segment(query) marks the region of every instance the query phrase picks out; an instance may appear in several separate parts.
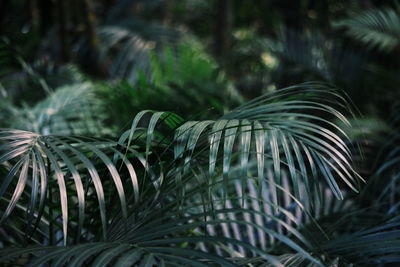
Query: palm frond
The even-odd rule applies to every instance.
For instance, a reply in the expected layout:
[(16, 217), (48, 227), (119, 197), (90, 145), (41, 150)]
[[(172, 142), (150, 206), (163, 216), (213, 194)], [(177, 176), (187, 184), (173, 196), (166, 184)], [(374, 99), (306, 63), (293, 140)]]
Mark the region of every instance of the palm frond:
[(370, 265), (393, 263), (399, 263), (400, 247), (400, 242), (399, 219), (395, 217), (391, 220), (379, 226), (374, 227), (341, 237), (339, 237), (326, 243), (321, 248), (331, 255), (339, 255), (342, 257), (355, 264)]
[(124, 123), (132, 119), (132, 115), (146, 109), (167, 110), (181, 115), (190, 116), (195, 116), (200, 119), (207, 116), (211, 116), (211, 113), (223, 113), (226, 108), (243, 102), (241, 97), (218, 68), (216, 62), (206, 54), (203, 48), (196, 42), (188, 42), (177, 45), (175, 47), (165, 46), (160, 50), (161, 53), (153, 52), (149, 53), (150, 59), (148, 75), (142, 72), (136, 74), (137, 82), (132, 84), (130, 80), (122, 80), (111, 85), (104, 83), (96, 90), (101, 98), (110, 103), (109, 110), (109, 114), (114, 114)]
[(354, 87), (359, 86), (358, 82), (362, 81), (363, 67), (366, 61), (366, 55), (334, 39), (326, 37), (321, 33), (315, 30), (302, 34), (293, 30), (288, 29), (279, 32), (279, 41), (270, 45), (266, 43), (265, 47), (270, 47), (270, 50), (281, 60), (275, 72), (275, 76), (279, 79), (288, 79), (288, 75), (292, 74), (291, 79), (298, 79), (299, 75), (303, 80), (306, 76), (308, 80), (313, 79), (323, 80), (346, 89), (350, 88), (354, 90)]
[[(310, 83), (279, 90), (255, 99), (222, 116), (220, 120), (194, 121), (185, 122), (172, 112), (141, 111), (133, 120), (131, 129), (122, 134), (118, 141), (88, 137), (43, 135), (17, 130), (1, 130), (3, 154), (0, 158), (1, 170), (5, 175), (0, 191), (4, 208), (1, 221), (3, 226), (6, 220), (16, 222), (14, 231), (29, 243), (58, 245), (62, 239), (64, 245), (78, 243), (79, 239), (95, 243), (69, 248), (70, 254), (61, 248), (51, 248), (52, 252), (35, 254), (34, 264), (60, 260), (59, 253), (67, 255), (61, 258), (83, 263), (87, 261), (102, 262), (106, 260), (100, 251), (106, 251), (118, 261), (125, 251), (134, 258), (142, 250), (151, 251), (139, 260), (161, 263), (169, 258), (157, 254), (177, 253), (173, 255), (179, 263), (183, 254), (191, 252), (193, 262), (199, 259), (221, 263), (239, 255), (260, 255), (270, 262), (279, 263), (270, 253), (268, 246), (283, 247), (286, 252), (300, 253), (307, 261), (319, 264), (321, 259), (310, 254), (314, 249), (307, 236), (298, 231), (303, 223), (313, 221), (302, 218), (310, 216), (309, 210), (317, 212), (310, 192), (322, 192), (326, 186), (330, 188), (330, 194), (342, 199), (346, 193), (342, 192), (340, 181), (356, 191), (360, 178), (351, 166), (351, 155), (345, 141), (346, 135), (331, 119), (349, 123), (341, 111), (347, 112), (349, 108), (345, 100), (334, 88), (318, 83)], [(105, 242), (121, 242), (117, 249)], [(17, 254), (30, 253), (22, 248)], [(4, 261), (10, 260), (12, 255), (5, 255)], [(86, 257), (79, 253), (87, 248)], [(109, 205), (120, 208), (109, 211)], [(28, 221), (19, 220), (27, 215)], [(298, 213), (304, 214), (296, 219)]]
[[(63, 234), (64, 244), (67, 242), (69, 226), (75, 228), (80, 237), (83, 227), (95, 229), (100, 226), (105, 237), (107, 224), (111, 217), (120, 212), (127, 218), (127, 199), (133, 198), (135, 203), (139, 197), (139, 185), (134, 165), (120, 152), (116, 149), (117, 143), (99, 139), (82, 138), (70, 136), (46, 136), (18, 130), (2, 130), (1, 139), (4, 144), (0, 147), (5, 153), (1, 155), (0, 162), (8, 172), (2, 183), (0, 193), (5, 209), (2, 213), (1, 223), (3, 224), (10, 216), (14, 210), (27, 214), (27, 226), (33, 233), (38, 226), (43, 227), (43, 223), (48, 227), (55, 226), (54, 223), (59, 221), (63, 224), (59, 226)], [(87, 203), (98, 202), (98, 208), (89, 212), (100, 214), (100, 221), (90, 221), (89, 224), (84, 224)], [(114, 192), (118, 198), (113, 205), (120, 205), (120, 211), (115, 210), (113, 214), (106, 215), (107, 206), (112, 203)], [(144, 158), (139, 153), (130, 148), (130, 153), (146, 166)], [(57, 209), (61, 207), (59, 214), (50, 214), (46, 207), (53, 209), (53, 204)], [(120, 172), (127, 170), (128, 180), (121, 178)], [(113, 161), (122, 161), (118, 168)], [(130, 196), (126, 196), (126, 192), (130, 192)], [(73, 221), (73, 225), (67, 225)], [(55, 240), (49, 240), (50, 244)], [(132, 189), (127, 189), (128, 185)], [(60, 216), (61, 220), (56, 218)]]
[(334, 26), (340, 28), (345, 28), (348, 35), (368, 46), (370, 48), (376, 48), (380, 50), (390, 52), (399, 45), (400, 39), (400, 13), (394, 9), (386, 8), (379, 9), (375, 8), (355, 14), (350, 18), (338, 21), (334, 23)]
[(40, 90), (44, 93), (50, 93), (53, 91), (44, 77), (38, 70), (34, 64), (31, 64), (25, 60), (21, 53), (11, 42), (8, 38), (2, 37), (0, 40), (0, 60), (2, 63), (0, 70), (0, 82), (2, 93), (2, 97), (15, 98), (20, 98), (26, 101), (31, 101), (38, 97), (32, 94), (32, 91)]
[[(151, 78), (151, 54), (161, 54), (164, 45), (174, 46), (180, 41), (180, 35), (178, 31), (173, 30), (161, 25), (153, 24), (136, 19), (129, 18), (116, 21), (112, 23), (99, 26), (97, 30), (100, 39), (98, 60), (106, 67), (107, 74), (112, 78), (125, 79), (133, 83), (137, 82), (139, 73), (145, 73), (147, 78)], [(83, 39), (76, 44), (77, 56), (78, 61), (84, 64), (90, 47), (87, 44), (87, 40)]]
[[(368, 186), (370, 189), (369, 197), (374, 194), (374, 201), (371, 205), (376, 205), (387, 208), (386, 209), (387, 214), (397, 214), (400, 209), (400, 205), (397, 200), (399, 196), (400, 180), (400, 171), (399, 167), (400, 157), (400, 149), (399, 145), (400, 137), (398, 134), (391, 135), (386, 142), (382, 142), (382, 146), (378, 155), (377, 159), (380, 165), (378, 165), (375, 173), (371, 180), (369, 181)], [(368, 199), (367, 194), (364, 198)]]
[[(218, 264), (224, 266), (234, 266), (235, 258), (253, 254), (276, 266), (282, 266), (279, 259), (271, 254), (269, 250), (259, 248), (249, 243), (247, 233), (243, 232), (242, 238), (226, 235), (226, 232), (209, 234), (204, 234), (203, 229), (224, 229), (228, 223), (244, 229), (251, 227), (275, 237), (288, 249), (295, 251), (304, 257), (305, 261), (320, 265), (319, 259), (312, 256), (304, 249), (301, 241), (285, 237), (285, 234), (278, 232), (278, 225), (286, 228), (300, 238), (304, 240), (294, 227), (288, 226), (281, 218), (238, 207), (220, 208), (204, 212), (202, 210), (204, 203), (187, 203), (181, 213), (176, 213), (176, 205), (181, 199), (171, 199), (172, 194), (176, 187), (173, 182), (168, 184), (172, 185), (164, 189), (156, 203), (142, 211), (137, 210), (128, 217), (129, 230), (123, 221), (116, 219), (109, 229), (107, 235), (107, 242), (95, 242), (66, 247), (47, 247), (39, 246), (23, 248), (14, 248), (0, 252), (0, 263), (14, 263), (22, 257), (32, 266), (49, 263), (56, 265), (69, 264), (75, 266), (81, 266), (87, 264), (110, 264), (118, 266), (123, 263), (129, 266), (135, 266), (144, 262), (158, 264), (173, 262), (184, 265), (195, 266), (204, 266), (204, 264)], [(259, 215), (269, 220), (269, 224), (263, 225), (258, 225), (234, 216), (242, 214)], [(202, 192), (203, 188), (193, 188), (186, 196), (190, 198)], [(283, 209), (281, 213), (288, 217), (292, 217), (291, 212)], [(240, 254), (238, 250), (239, 247), (245, 254)], [(264, 205), (271, 205), (269, 202)]]
[(111, 132), (105, 128), (103, 122), (106, 118), (103, 112), (103, 107), (101, 102), (94, 94), (93, 85), (89, 82), (83, 82), (61, 87), (33, 107), (27, 107), (17, 108), (12, 106), (8, 106), (10, 119), (8, 123), (7, 127), (26, 130), (44, 134), (92, 134), (96, 136), (103, 135)]
[[(182, 159), (185, 165), (191, 162), (197, 144), (208, 142), (208, 161), (210, 178), (214, 176), (216, 163), (222, 167), (223, 176), (227, 179), (229, 171), (231, 165), (236, 164), (240, 165), (244, 174), (248, 171), (247, 167), (250, 156), (256, 159), (258, 168), (257, 173), (258, 180), (271, 179), (280, 184), (282, 170), (287, 168), (295, 190), (295, 196), (301, 199), (297, 183), (301, 181), (308, 185), (306, 190), (310, 190), (316, 182), (317, 173), (322, 175), (331, 189), (338, 198), (343, 198), (340, 188), (336, 179), (340, 179), (355, 191), (359, 180), (357, 175), (351, 166), (349, 150), (344, 141), (345, 135), (339, 128), (324, 118), (325, 115), (334, 117), (347, 123), (347, 119), (338, 111), (325, 104), (320, 100), (334, 101), (329, 97), (343, 101), (334, 91), (319, 84), (307, 84), (302, 86), (283, 89), (249, 102), (227, 114), (217, 121), (189, 122), (185, 123), (176, 131), (174, 153), (176, 159)], [(289, 100), (296, 94), (296, 101)], [(266, 174), (270, 169), (272, 176)], [(319, 91), (320, 86), (325, 89)]]
[[(181, 202), (180, 197), (173, 198), (177, 186), (174, 181), (165, 181), (157, 199), (147, 192), (144, 200), (151, 203), (144, 208), (139, 206), (133, 209), (126, 222), (119, 217), (110, 225), (107, 231), (106, 242), (94, 242), (66, 247), (54, 247), (32, 246), (25, 248), (15, 248), (11, 251), (3, 249), (0, 253), (0, 263), (14, 263), (25, 259), (32, 266), (49, 263), (56, 265), (69, 264), (76, 266), (87, 264), (107, 263), (119, 266), (123, 263), (132, 266), (151, 260), (155, 264), (160, 264), (171, 261), (192, 266), (204, 266), (200, 264), (216, 263), (225, 266), (233, 265), (232, 261), (234, 257), (253, 254), (260, 257), (276, 266), (281, 266), (280, 261), (267, 250), (259, 248), (248, 242), (248, 235), (243, 231), (243, 238), (230, 237), (223, 233), (208, 235), (201, 229), (217, 229), (224, 228), (227, 223), (237, 225), (243, 228), (252, 227), (273, 236), (289, 249), (292, 249), (304, 256), (307, 260), (320, 265), (319, 261), (302, 248), (304, 244), (292, 238), (288, 238), (283, 234), (277, 231), (278, 224), (286, 228), (300, 238), (304, 240), (294, 227), (288, 226), (281, 218), (238, 207), (222, 208), (203, 212), (204, 203), (198, 202), (187, 202), (181, 211), (177, 214), (177, 204)], [(235, 216), (234, 214), (256, 214), (269, 219), (269, 225), (258, 225)], [(187, 193), (186, 197), (190, 199), (203, 192), (203, 187), (195, 187)], [(288, 218), (294, 218), (290, 211), (281, 210)], [(240, 247), (244, 254), (235, 251)], [(185, 178), (192, 180), (189, 176)]]

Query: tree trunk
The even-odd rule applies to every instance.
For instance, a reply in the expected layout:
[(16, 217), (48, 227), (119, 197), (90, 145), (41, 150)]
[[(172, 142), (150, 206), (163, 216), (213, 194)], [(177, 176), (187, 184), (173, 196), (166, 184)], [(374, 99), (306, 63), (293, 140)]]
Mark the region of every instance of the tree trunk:
[(65, 5), (66, 2), (63, 0), (58, 0), (57, 2), (57, 6), (59, 25), (59, 35), (61, 51), (61, 62), (65, 63), (69, 61), (70, 59), (70, 50), (68, 34), (67, 29), (67, 23), (66, 19), (67, 17)]
[(99, 42), (96, 29), (96, 14), (95, 16), (92, 0), (84, 0), (83, 3), (85, 26), (86, 33), (89, 43), (90, 48), (94, 51), (98, 50), (97, 49), (98, 43)]
[(215, 35), (215, 39), (214, 43), (215, 55), (218, 60), (219, 60), (222, 65), (226, 59), (227, 52), (228, 52), (231, 46), (231, 38), (233, 19), (233, 0), (217, 0), (216, 4), (216, 8), (217, 14), (216, 13)]
[(163, 15), (163, 24), (166, 25), (170, 25), (172, 22), (172, 11), (174, 4), (174, 0), (164, 0)]
[(29, 2), (30, 12), (32, 24), (32, 28), (33, 32), (38, 33), (40, 28), (40, 18), (38, 6), (37, 0), (30, 0)]
[(49, 0), (39, 0), (40, 23), (40, 32), (43, 37), (47, 32), (48, 28), (53, 25), (53, 1)]
[(131, 5), (131, 11), (133, 16), (138, 17), (140, 14), (142, 10), (142, 5), (139, 1), (135, 0)]
[(4, 21), (7, 8), (9, 1), (7, 0), (3, 0), (1, 1), (0, 2), (0, 34), (4, 33), (3, 32), (3, 29), (6, 28), (6, 25), (4, 25)]
[(85, 29), (86, 35), (88, 42), (89, 49), (85, 60), (86, 62), (83, 67), (86, 68), (86, 71), (91, 74), (101, 78), (106, 78), (108, 72), (106, 66), (100, 61), (99, 56), (99, 44), (100, 40), (96, 28), (96, 16), (92, 0), (84, 0), (83, 9), (84, 13)]
[(284, 14), (284, 16), (285, 26), (289, 29), (293, 29), (300, 32), (302, 30), (303, 26), (303, 19), (306, 14), (302, 15), (302, 11), (304, 11), (304, 9), (302, 9), (302, 1), (300, 0), (292, 0), (290, 6), (285, 2), (281, 3), (285, 5), (282, 9), (282, 14)]

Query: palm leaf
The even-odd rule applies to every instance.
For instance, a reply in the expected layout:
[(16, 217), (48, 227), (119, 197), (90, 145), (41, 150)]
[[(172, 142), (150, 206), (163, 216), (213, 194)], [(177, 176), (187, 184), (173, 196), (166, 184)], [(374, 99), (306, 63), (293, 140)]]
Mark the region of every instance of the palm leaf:
[[(174, 47), (178, 42), (180, 38), (179, 32), (161, 25), (153, 24), (136, 19), (128, 18), (130, 19), (121, 19), (102, 25), (97, 28), (97, 32), (100, 40), (98, 59), (104, 66), (107, 75), (113, 78), (125, 79), (132, 83), (136, 83), (140, 73), (144, 73), (148, 79), (151, 77), (151, 54), (161, 54), (163, 46), (166, 44)], [(76, 45), (78, 63), (84, 65), (87, 55), (91, 51), (86, 39), (82, 39)]]
[[(209, 147), (209, 158), (208, 162), (210, 179), (214, 176), (216, 164), (222, 159), (222, 171), (226, 180), (230, 166), (236, 163), (233, 154), (240, 155), (243, 168), (245, 169), (246, 158), (254, 154), (258, 167), (258, 180), (271, 179), (280, 184), (282, 168), (287, 168), (295, 191), (299, 189), (296, 185), (299, 181), (308, 181), (303, 184), (312, 185), (316, 183), (316, 178), (310, 179), (310, 175), (320, 172), (337, 198), (343, 198), (337, 180), (340, 179), (356, 192), (358, 177), (351, 166), (349, 150), (344, 141), (346, 136), (339, 128), (323, 118), (324, 114), (331, 116), (348, 123), (344, 116), (338, 111), (320, 101), (316, 103), (315, 99), (322, 99), (318, 94), (324, 95), (324, 99), (337, 98), (338, 94), (326, 87), (324, 91), (318, 91), (317, 87), (322, 85), (308, 84), (303, 87), (287, 88), (251, 101), (223, 116), (221, 120), (205, 122), (187, 122), (178, 129), (175, 136), (175, 160), (183, 159), (183, 165), (190, 164), (196, 143), (201, 143), (208, 139)], [(272, 177), (265, 176), (263, 171), (268, 169), (272, 171)], [(294, 94), (298, 100), (289, 100)], [(299, 197), (299, 191), (294, 194)], [(245, 150), (241, 148), (237, 145), (242, 145)], [(219, 148), (223, 142), (223, 149)]]
[[(68, 223), (75, 220), (70, 218), (71, 207), (78, 207), (78, 212), (71, 212), (76, 219), (78, 236), (83, 228), (84, 222), (86, 202), (93, 201), (97, 198), (103, 236), (105, 235), (108, 220), (106, 214), (107, 206), (106, 202), (112, 192), (117, 192), (123, 217), (127, 218), (126, 188), (130, 182), (134, 198), (138, 201), (139, 191), (136, 173), (132, 164), (123, 154), (116, 149), (117, 143), (103, 140), (89, 139), (84, 139), (76, 137), (44, 136), (20, 130), (2, 130), (1, 135), (1, 140), (6, 142), (0, 149), (8, 151), (0, 157), (0, 163), (5, 164), (8, 173), (2, 183), (0, 193), (7, 208), (2, 213), (1, 223), (5, 221), (16, 207), (18, 200), (28, 207), (28, 223), (33, 224), (27, 226), (36, 228), (41, 221), (45, 206), (49, 206), (52, 210), (51, 195), (58, 191), (59, 196), (52, 196), (56, 203), (61, 206), (62, 228), (64, 239), (64, 245), (67, 241)], [(112, 155), (115, 160), (121, 160), (120, 171), (127, 170), (128, 180), (122, 179), (117, 167), (113, 162)], [(138, 152), (130, 149), (131, 154), (145, 165), (145, 161)], [(58, 215), (45, 214), (43, 219), (51, 221)], [(40, 204), (37, 208), (38, 200)], [(15, 186), (14, 190), (10, 189)]]
[[(161, 264), (173, 259), (181, 263), (183, 254), (193, 250), (194, 258), (223, 263), (225, 258), (240, 255), (262, 255), (266, 260), (279, 264), (269, 253), (268, 246), (284, 246), (287, 251), (294, 251), (309, 261), (320, 265), (320, 261), (308, 252), (314, 250), (311, 242), (298, 230), (302, 221), (296, 219), (295, 213), (304, 212), (304, 217), (308, 217), (311, 204), (304, 205), (297, 199), (313, 202), (305, 192), (312, 192), (321, 186), (321, 176), (337, 198), (344, 198), (338, 180), (342, 180), (355, 190), (359, 178), (351, 166), (351, 156), (345, 142), (346, 136), (338, 126), (329, 121), (333, 118), (349, 123), (340, 110), (348, 110), (348, 105), (335, 89), (317, 83), (309, 83), (280, 90), (253, 100), (226, 114), (216, 121), (184, 121), (174, 113), (143, 111), (134, 119), (130, 130), (124, 133), (117, 142), (98, 138), (67, 136), (41, 135), (19, 130), (2, 130), (3, 152), (0, 162), (6, 173), (0, 191), (5, 208), (1, 215), (3, 225), (6, 220), (16, 221), (24, 214), (30, 218), (22, 227), (17, 223), (17, 229), (29, 242), (59, 244), (59, 238), (66, 244), (79, 243), (79, 237), (71, 238), (70, 232), (75, 231), (80, 238), (94, 243), (84, 255), (79, 253), (84, 247), (71, 248), (71, 255), (61, 248), (51, 248), (52, 252), (35, 254), (34, 265), (63, 259), (66, 263), (75, 253), (80, 254), (71, 261), (78, 263), (89, 261), (100, 263), (107, 261), (100, 251), (118, 257), (136, 258), (140, 251), (128, 249), (131, 245), (144, 246), (149, 253), (140, 258), (140, 262)], [(103, 242), (122, 242), (118, 248)], [(41, 229), (49, 229), (50, 236), (40, 233)], [(156, 255), (169, 253), (175, 255), (163, 258)], [(110, 204), (121, 208), (109, 211)], [(3, 260), (8, 261), (13, 257), (7, 254)], [(69, 255), (60, 258), (58, 253)], [(238, 176), (243, 179), (233, 183)], [(240, 237), (241, 229), (247, 229)], [(94, 219), (86, 220), (88, 214)], [(38, 251), (47, 250), (41, 246)], [(23, 248), (17, 254), (25, 253)], [(93, 238), (102, 233), (103, 237)]]
[[(211, 227), (218, 228), (227, 223), (236, 224), (245, 227), (249, 225), (274, 236), (289, 248), (300, 253), (310, 261), (319, 264), (319, 260), (307, 253), (297, 242), (277, 232), (274, 222), (278, 225), (286, 225), (280, 218), (236, 207), (206, 211), (201, 211), (204, 203), (186, 203), (182, 211), (183, 216), (176, 212), (177, 205), (181, 202), (180, 198), (170, 199), (178, 186), (173, 181), (165, 183), (156, 202), (147, 198), (152, 203), (145, 208), (136, 210), (128, 218), (129, 229), (126, 228), (126, 223), (119, 218), (109, 227), (107, 235), (107, 242), (97, 242), (65, 247), (49, 247), (37, 246), (33, 247), (8, 249), (0, 251), (0, 263), (13, 263), (22, 257), (29, 261), (30, 266), (34, 266), (49, 263), (56, 265), (68, 264), (74, 266), (79, 266), (87, 264), (115, 264), (119, 266), (134, 266), (146, 263), (162, 264), (163, 261), (194, 266), (202, 266), (213, 263), (225, 266), (234, 266), (231, 258), (238, 254), (227, 247), (240, 247), (248, 254), (252, 253), (277, 266), (281, 266), (278, 260), (267, 251), (256, 247), (246, 241), (219, 235), (204, 235), (200, 229)], [(270, 225), (261, 226), (241, 219), (235, 219), (225, 220), (232, 214), (242, 214), (244, 213), (256, 213), (270, 219)], [(190, 199), (201, 193), (203, 188), (197, 187), (187, 192), (186, 197)], [(293, 227), (288, 229), (299, 235)], [(217, 253), (224, 250), (222, 254)], [(184, 179), (191, 179), (189, 176)]]
[(43, 100), (33, 107), (27, 107), (19, 108), (11, 107), (9, 112), (13, 119), (9, 121), (8, 127), (27, 130), (45, 134), (92, 134), (97, 136), (106, 134), (111, 132), (104, 125), (105, 116), (103, 113), (103, 105), (94, 94), (93, 85), (89, 82), (82, 82), (58, 88), (55, 92), (51, 93)]
[(281, 60), (274, 74), (283, 84), (288, 78), (301, 80), (308, 79), (314, 79), (323, 80), (345, 89), (349, 89), (349, 94), (354, 94), (355, 87), (359, 86), (362, 79), (363, 70), (367, 57), (360, 51), (356, 51), (344, 43), (334, 39), (327, 37), (320, 32), (315, 30), (306, 33), (302, 33), (289, 29), (279, 32), (278, 41), (271, 44), (265, 43), (264, 47), (266, 47)]
[(376, 48), (383, 51), (391, 51), (399, 45), (400, 39), (400, 17), (397, 10), (389, 8), (384, 8), (380, 9), (376, 8), (361, 12), (352, 16), (352, 18), (341, 20), (334, 23), (334, 27), (345, 27), (348, 35), (372, 48)]
[(323, 245), (322, 248), (331, 255), (337, 254), (353, 263), (360, 264), (377, 264), (398, 263), (400, 260), (399, 256), (400, 254), (400, 239), (399, 222), (398, 218), (393, 218), (393, 219), (381, 225), (347, 235), (330, 241)]

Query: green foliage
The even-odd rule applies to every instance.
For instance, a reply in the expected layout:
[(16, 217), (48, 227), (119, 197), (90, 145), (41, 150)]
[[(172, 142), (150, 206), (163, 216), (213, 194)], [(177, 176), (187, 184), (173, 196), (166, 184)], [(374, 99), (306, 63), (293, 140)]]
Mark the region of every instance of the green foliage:
[[(335, 117), (348, 124), (346, 119), (333, 105), (346, 110), (346, 103), (334, 89), (315, 83), (283, 89), (244, 104), (214, 121), (185, 121), (174, 113), (145, 111), (138, 113), (132, 123), (131, 129), (122, 134), (118, 140), (67, 135), (42, 135), (20, 130), (2, 130), (1, 135), (3, 153), (0, 159), (5, 176), (0, 191), (4, 208), (1, 221), (9, 232), (3, 241), (12, 244), (19, 239), (29, 247), (2, 251), (2, 262), (10, 262), (28, 253), (30, 264), (35, 265), (50, 262), (54, 264), (121, 263), (125, 261), (157, 264), (182, 263), (200, 266), (205, 260), (223, 265), (233, 264), (235, 256), (256, 255), (275, 265), (286, 259), (273, 257), (275, 253), (297, 252), (301, 260), (320, 265), (324, 258), (320, 255), (331, 252), (331, 241), (326, 235), (335, 235), (322, 229), (317, 221), (347, 209), (345, 204), (329, 211), (320, 208), (324, 201), (336, 202), (348, 194), (339, 189), (338, 179), (355, 191), (358, 177), (351, 167), (344, 133), (327, 119)], [(72, 247), (31, 246), (44, 242), (51, 245), (67, 244)], [(315, 226), (304, 232), (303, 227), (309, 224)], [(383, 253), (378, 253), (371, 261), (380, 259)], [(331, 255), (346, 255), (334, 250)], [(314, 101), (325, 98), (326, 104)], [(383, 239), (376, 237), (376, 245)], [(369, 233), (360, 232), (360, 238)], [(317, 110), (321, 116), (312, 115)]]
[(138, 82), (134, 85), (125, 80), (118, 81), (111, 85), (106, 83), (100, 84), (97, 90), (100, 97), (112, 103), (109, 112), (114, 115), (112, 119), (118, 118), (119, 124), (123, 126), (132, 118), (133, 114), (137, 113), (144, 109), (152, 109), (173, 111), (182, 116), (195, 116), (198, 118), (205, 118), (216, 112), (222, 113), (228, 107), (241, 102), (242, 100), (240, 96), (217, 66), (213, 59), (208, 56), (197, 42), (193, 41), (188, 41), (189, 43), (180, 45), (177, 49), (170, 47), (164, 48), (163, 53), (159, 54), (153, 53), (151, 57), (150, 78), (143, 72), (138, 73)]
[[(300, 78), (323, 80), (336, 85), (344, 89), (351, 88), (355, 86), (360, 87), (361, 77), (364, 72), (364, 64), (366, 64), (366, 59), (364, 54), (355, 51), (339, 41), (328, 38), (319, 32), (314, 30), (304, 33), (290, 30), (280, 31), (278, 42), (274, 42), (267, 46), (280, 60), (274, 75), (279, 82), (288, 78), (295, 80)], [(357, 91), (353, 89), (348, 93), (354, 93)]]
[(364, 11), (356, 14), (352, 14), (352, 18), (341, 20), (334, 23), (334, 27), (341, 27), (345, 28), (348, 35), (368, 46), (370, 48), (376, 48), (380, 50), (389, 52), (398, 47), (400, 40), (400, 15), (397, 9), (388, 8), (380, 9), (377, 8)]
[(398, 93), (400, 81), (396, 72), (398, 68), (399, 26), (398, 5), (390, 1), (232, 1), (167, 0), (141, 1), (44, 1), (32, 1), (25, 7), (24, 1), (0, 1), (0, 242), (0, 265), (11, 266), (397, 266), (400, 261), (400, 167)]
[[(179, 39), (179, 33), (171, 29), (157, 25), (151, 25), (139, 20), (124, 20), (114, 23), (105, 25), (98, 28), (98, 32), (100, 40), (99, 49), (99, 61), (108, 63), (106, 67), (108, 75), (113, 78), (125, 79), (132, 83), (136, 81), (140, 72), (144, 72), (148, 78), (151, 74), (151, 54), (156, 53), (160, 53), (165, 45), (175, 45)], [(89, 48), (83, 44), (80, 48), (80, 53), (83, 61)]]
[(3, 111), (8, 118), (7, 123), (3, 127), (17, 128), (44, 134), (58, 133), (59, 134), (82, 134), (89, 133), (95, 135), (103, 135), (107, 133), (107, 129), (104, 126), (105, 117), (103, 104), (94, 95), (93, 85), (89, 82), (84, 82), (63, 86), (59, 88), (54, 92), (49, 94), (47, 98), (38, 103), (33, 108), (26, 105), (20, 108), (10, 105), (6, 105)]
[[(19, 51), (13, 47), (9, 39), (3, 37), (0, 41), (0, 58), (1, 62), (0, 75), (0, 86), (2, 93), (1, 98), (11, 100), (15, 99), (29, 101), (37, 100), (38, 93), (34, 94), (31, 92), (37, 90), (48, 93), (52, 91), (43, 76), (30, 64), (28, 64)], [(9, 88), (13, 88), (13, 90), (9, 90)]]

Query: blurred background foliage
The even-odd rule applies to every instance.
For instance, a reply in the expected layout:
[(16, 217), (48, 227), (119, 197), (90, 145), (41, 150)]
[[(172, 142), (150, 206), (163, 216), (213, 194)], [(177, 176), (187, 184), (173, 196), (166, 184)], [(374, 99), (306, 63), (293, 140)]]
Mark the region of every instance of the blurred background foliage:
[[(130, 91), (144, 95), (146, 90), (130, 90), (126, 87), (156, 87), (163, 94), (172, 92), (167, 98), (170, 102), (181, 88), (204, 86), (195, 90), (180, 90), (180, 95), (184, 96), (186, 91), (196, 104), (212, 102), (212, 107), (219, 111), (234, 102), (253, 98), (268, 90), (311, 80), (324, 80), (345, 90), (363, 114), (385, 119), (390, 115), (393, 99), (397, 98), (399, 43), (399, 6), (396, 1), (321, 1), (303, 0), (287, 2), (283, 1), (241, 1), (229, 0), (219, 1), (175, 0), (129, 1), (57, 1), (21, 1), (1, 1), (1, 59), (3, 63), (1, 72), (2, 96), (18, 104), (37, 101), (58, 86), (76, 81), (80, 75), (94, 81), (107, 81), (111, 90), (125, 95)], [(190, 94), (208, 88), (215, 99), (208, 102)], [(227, 91), (230, 96), (226, 103), (217, 100), (218, 97), (225, 99)]]
[[(319, 257), (333, 266), (355, 262), (362, 264), (371, 263), (350, 253), (342, 258), (334, 258), (342, 252), (335, 250), (337, 244), (347, 245), (347, 239), (361, 240), (373, 232), (360, 232), (365, 227), (375, 226), (379, 217), (389, 218), (399, 215), (400, 169), (399, 104), (400, 94), (400, 5), (397, 1), (361, 0), (245, 0), (68, 0), (1, 0), (0, 5), (0, 127), (20, 129), (47, 135), (89, 135), (95, 137), (115, 137), (131, 127), (133, 118), (142, 110), (172, 111), (185, 120), (216, 120), (234, 108), (266, 93), (276, 93), (281, 88), (312, 81), (319, 81), (340, 89), (355, 111), (350, 120), (352, 127), (340, 120), (334, 121), (348, 137), (346, 144), (352, 152), (355, 169), (366, 181), (365, 189), (357, 196), (350, 192), (345, 192), (345, 198), (356, 208), (345, 211), (355, 224), (361, 224), (358, 232), (339, 221), (335, 226), (329, 220), (344, 213), (344, 205), (336, 205), (331, 214), (327, 210), (320, 224), (332, 230), (334, 237), (350, 233), (347, 237), (326, 243), (311, 253), (318, 254), (320, 248), (332, 254)], [(283, 262), (303, 263), (305, 255), (289, 254), (278, 245), (274, 249)], [(237, 263), (254, 266), (268, 266), (254, 258), (246, 262), (238, 259)], [(301, 229), (302, 233), (312, 230), (308, 221)], [(395, 261), (393, 255), (386, 255), (388, 262)], [(362, 212), (362, 223), (356, 217)], [(314, 110), (311, 115), (322, 115)], [(154, 118), (146, 113), (145, 118)]]

